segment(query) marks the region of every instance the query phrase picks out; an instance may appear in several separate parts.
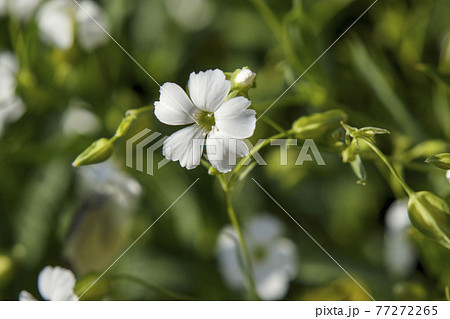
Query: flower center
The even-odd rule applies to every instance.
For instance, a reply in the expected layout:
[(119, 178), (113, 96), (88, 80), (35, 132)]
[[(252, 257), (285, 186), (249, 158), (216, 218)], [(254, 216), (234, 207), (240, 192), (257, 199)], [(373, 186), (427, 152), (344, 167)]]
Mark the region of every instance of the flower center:
[(214, 114), (213, 112), (209, 112), (201, 110), (197, 115), (196, 117), (197, 123), (201, 128), (208, 132), (210, 132), (215, 125), (215, 121)]
[(267, 251), (264, 247), (260, 246), (255, 246), (253, 250), (253, 254), (256, 261), (260, 262), (264, 261), (267, 257)]

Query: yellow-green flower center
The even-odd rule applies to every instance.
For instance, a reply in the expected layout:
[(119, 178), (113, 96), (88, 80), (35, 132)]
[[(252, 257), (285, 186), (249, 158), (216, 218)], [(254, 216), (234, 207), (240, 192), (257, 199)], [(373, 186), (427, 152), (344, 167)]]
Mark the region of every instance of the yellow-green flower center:
[(210, 112), (204, 111), (203, 110), (199, 112), (196, 117), (197, 123), (201, 128), (207, 132), (210, 132), (215, 124), (214, 112)]

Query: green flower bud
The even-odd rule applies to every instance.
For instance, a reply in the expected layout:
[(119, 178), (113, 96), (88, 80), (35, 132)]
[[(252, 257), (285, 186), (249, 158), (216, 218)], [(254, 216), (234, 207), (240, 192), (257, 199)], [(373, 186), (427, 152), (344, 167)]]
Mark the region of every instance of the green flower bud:
[[(94, 273), (90, 273), (77, 280), (76, 284), (74, 288), (74, 291), (77, 296), (81, 296), (86, 290), (86, 293), (82, 296), (81, 300), (101, 300), (109, 293), (110, 289), (110, 280), (105, 277), (100, 278), (96, 283), (95, 281), (99, 278), (99, 274)], [(92, 284), (95, 282), (94, 286)]]
[(426, 159), (426, 162), (435, 166), (442, 169), (446, 170), (450, 170), (450, 153), (442, 153), (430, 157)]
[(127, 134), (128, 130), (130, 129), (131, 125), (136, 118), (132, 115), (131, 115), (123, 118), (120, 124), (115, 133), (115, 136), (118, 137), (122, 137)]
[(12, 258), (9, 256), (4, 254), (0, 254), (0, 286), (9, 282), (12, 278), (12, 276), (14, 268), (14, 264)]
[(406, 154), (407, 158), (411, 160), (422, 157), (429, 157), (436, 154), (446, 152), (449, 148), (449, 144), (446, 142), (442, 140), (429, 140), (418, 144), (409, 150)]
[(323, 113), (319, 113), (307, 116), (303, 116), (294, 122), (292, 128), (295, 133), (295, 137), (302, 139), (313, 139), (322, 137), (326, 133), (331, 130), (335, 131), (334, 130), (340, 126), (340, 122), (347, 120), (347, 114), (340, 110), (331, 110)]
[(113, 142), (106, 138), (102, 138), (94, 142), (73, 161), (72, 166), (75, 167), (86, 165), (94, 164), (102, 162), (108, 159), (112, 155), (113, 151)]
[(411, 222), (417, 229), (425, 235), (435, 240), (448, 249), (450, 249), (450, 210), (446, 202), (441, 198), (427, 191), (420, 191), (422, 192), (417, 192), (410, 196), (408, 204), (408, 211)]
[(210, 166), (208, 170), (208, 174), (213, 176), (216, 175), (220, 174), (220, 173), (217, 169), (212, 166)]
[(344, 163), (354, 162), (358, 154), (358, 146), (357, 139), (353, 139), (350, 144), (346, 149), (342, 151), (341, 156), (342, 154), (342, 159)]

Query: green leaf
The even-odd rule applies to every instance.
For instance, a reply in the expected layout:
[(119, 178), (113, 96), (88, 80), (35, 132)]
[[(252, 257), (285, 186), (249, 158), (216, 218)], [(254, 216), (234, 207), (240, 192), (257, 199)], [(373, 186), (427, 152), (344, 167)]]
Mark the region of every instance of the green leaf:
[(102, 138), (94, 142), (73, 161), (72, 166), (76, 167), (86, 165), (94, 164), (102, 162), (108, 159), (112, 155), (113, 151), (113, 142), (106, 138)]
[(442, 153), (427, 158), (426, 161), (426, 162), (439, 168), (445, 170), (450, 170), (450, 153)]

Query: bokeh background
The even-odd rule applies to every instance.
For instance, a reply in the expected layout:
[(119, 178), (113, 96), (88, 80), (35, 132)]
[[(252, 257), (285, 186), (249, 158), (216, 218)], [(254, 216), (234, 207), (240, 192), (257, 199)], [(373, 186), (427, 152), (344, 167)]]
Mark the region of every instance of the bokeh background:
[[(114, 274), (129, 274), (146, 282), (204, 300), (246, 299), (245, 293), (231, 288), (220, 272), (217, 260), (217, 239), (222, 228), (229, 223), (219, 183), (202, 166), (190, 172), (171, 162), (150, 176), (125, 166), (125, 141), (117, 142), (114, 156), (105, 164), (73, 169), (71, 161), (97, 138), (112, 136), (126, 110), (150, 105), (159, 98), (159, 87), (111, 40), (72, 8), (70, 29), (60, 16), (55, 16), (56, 24), (48, 26), (52, 11), (42, 9), (51, 1), (0, 1), (0, 52), (5, 53), (0, 81), (0, 300), (16, 300), (22, 288), (37, 296), (37, 275), (45, 265), (59, 265), (71, 269), (77, 277), (78, 292), (115, 260), (198, 176), (200, 180), (86, 295), (86, 299), (137, 300), (160, 300), (168, 297), (134, 280), (113, 278)], [(424, 163), (425, 157), (449, 150), (450, 132), (449, 88), (445, 81), (450, 72), (450, 1), (380, 0), (268, 111), (267, 116), (287, 129), (300, 116), (337, 108), (347, 112), (351, 126), (378, 126), (392, 131), (389, 136), (376, 137), (379, 147), (389, 156), (414, 190), (431, 190), (449, 200), (450, 188), (445, 172)], [(369, 0), (219, 0), (110, 0), (97, 2), (103, 26), (159, 83), (174, 82), (184, 87), (191, 72), (219, 68), (229, 73), (246, 65), (257, 74), (257, 86), (249, 92), (253, 107), (261, 114), (295, 79), (373, 3)], [(279, 147), (270, 147), (261, 152), (269, 165), (254, 168), (250, 175), (266, 188), (376, 300), (445, 299), (444, 289), (450, 284), (450, 252), (412, 229), (406, 229), (406, 240), (397, 241), (387, 235), (393, 226), (386, 224), (386, 211), (395, 200), (404, 197), (400, 187), (370, 152), (362, 154), (367, 173), (366, 185), (359, 185), (349, 165), (343, 163), (339, 154), (323, 152), (326, 167), (307, 162), (301, 167), (293, 165), (299, 150), (291, 147), (288, 166), (279, 166)], [(283, 236), (294, 242), (297, 255), (296, 275), (287, 288), (286, 300), (368, 300), (368, 296), (248, 178), (233, 192), (233, 202), (241, 224), (265, 213), (275, 217), (283, 224)], [(163, 125), (150, 113), (135, 122), (129, 137), (146, 127), (168, 135), (175, 129)], [(273, 128), (259, 120), (252, 142), (276, 134)], [(406, 248), (413, 253), (403, 257)]]

